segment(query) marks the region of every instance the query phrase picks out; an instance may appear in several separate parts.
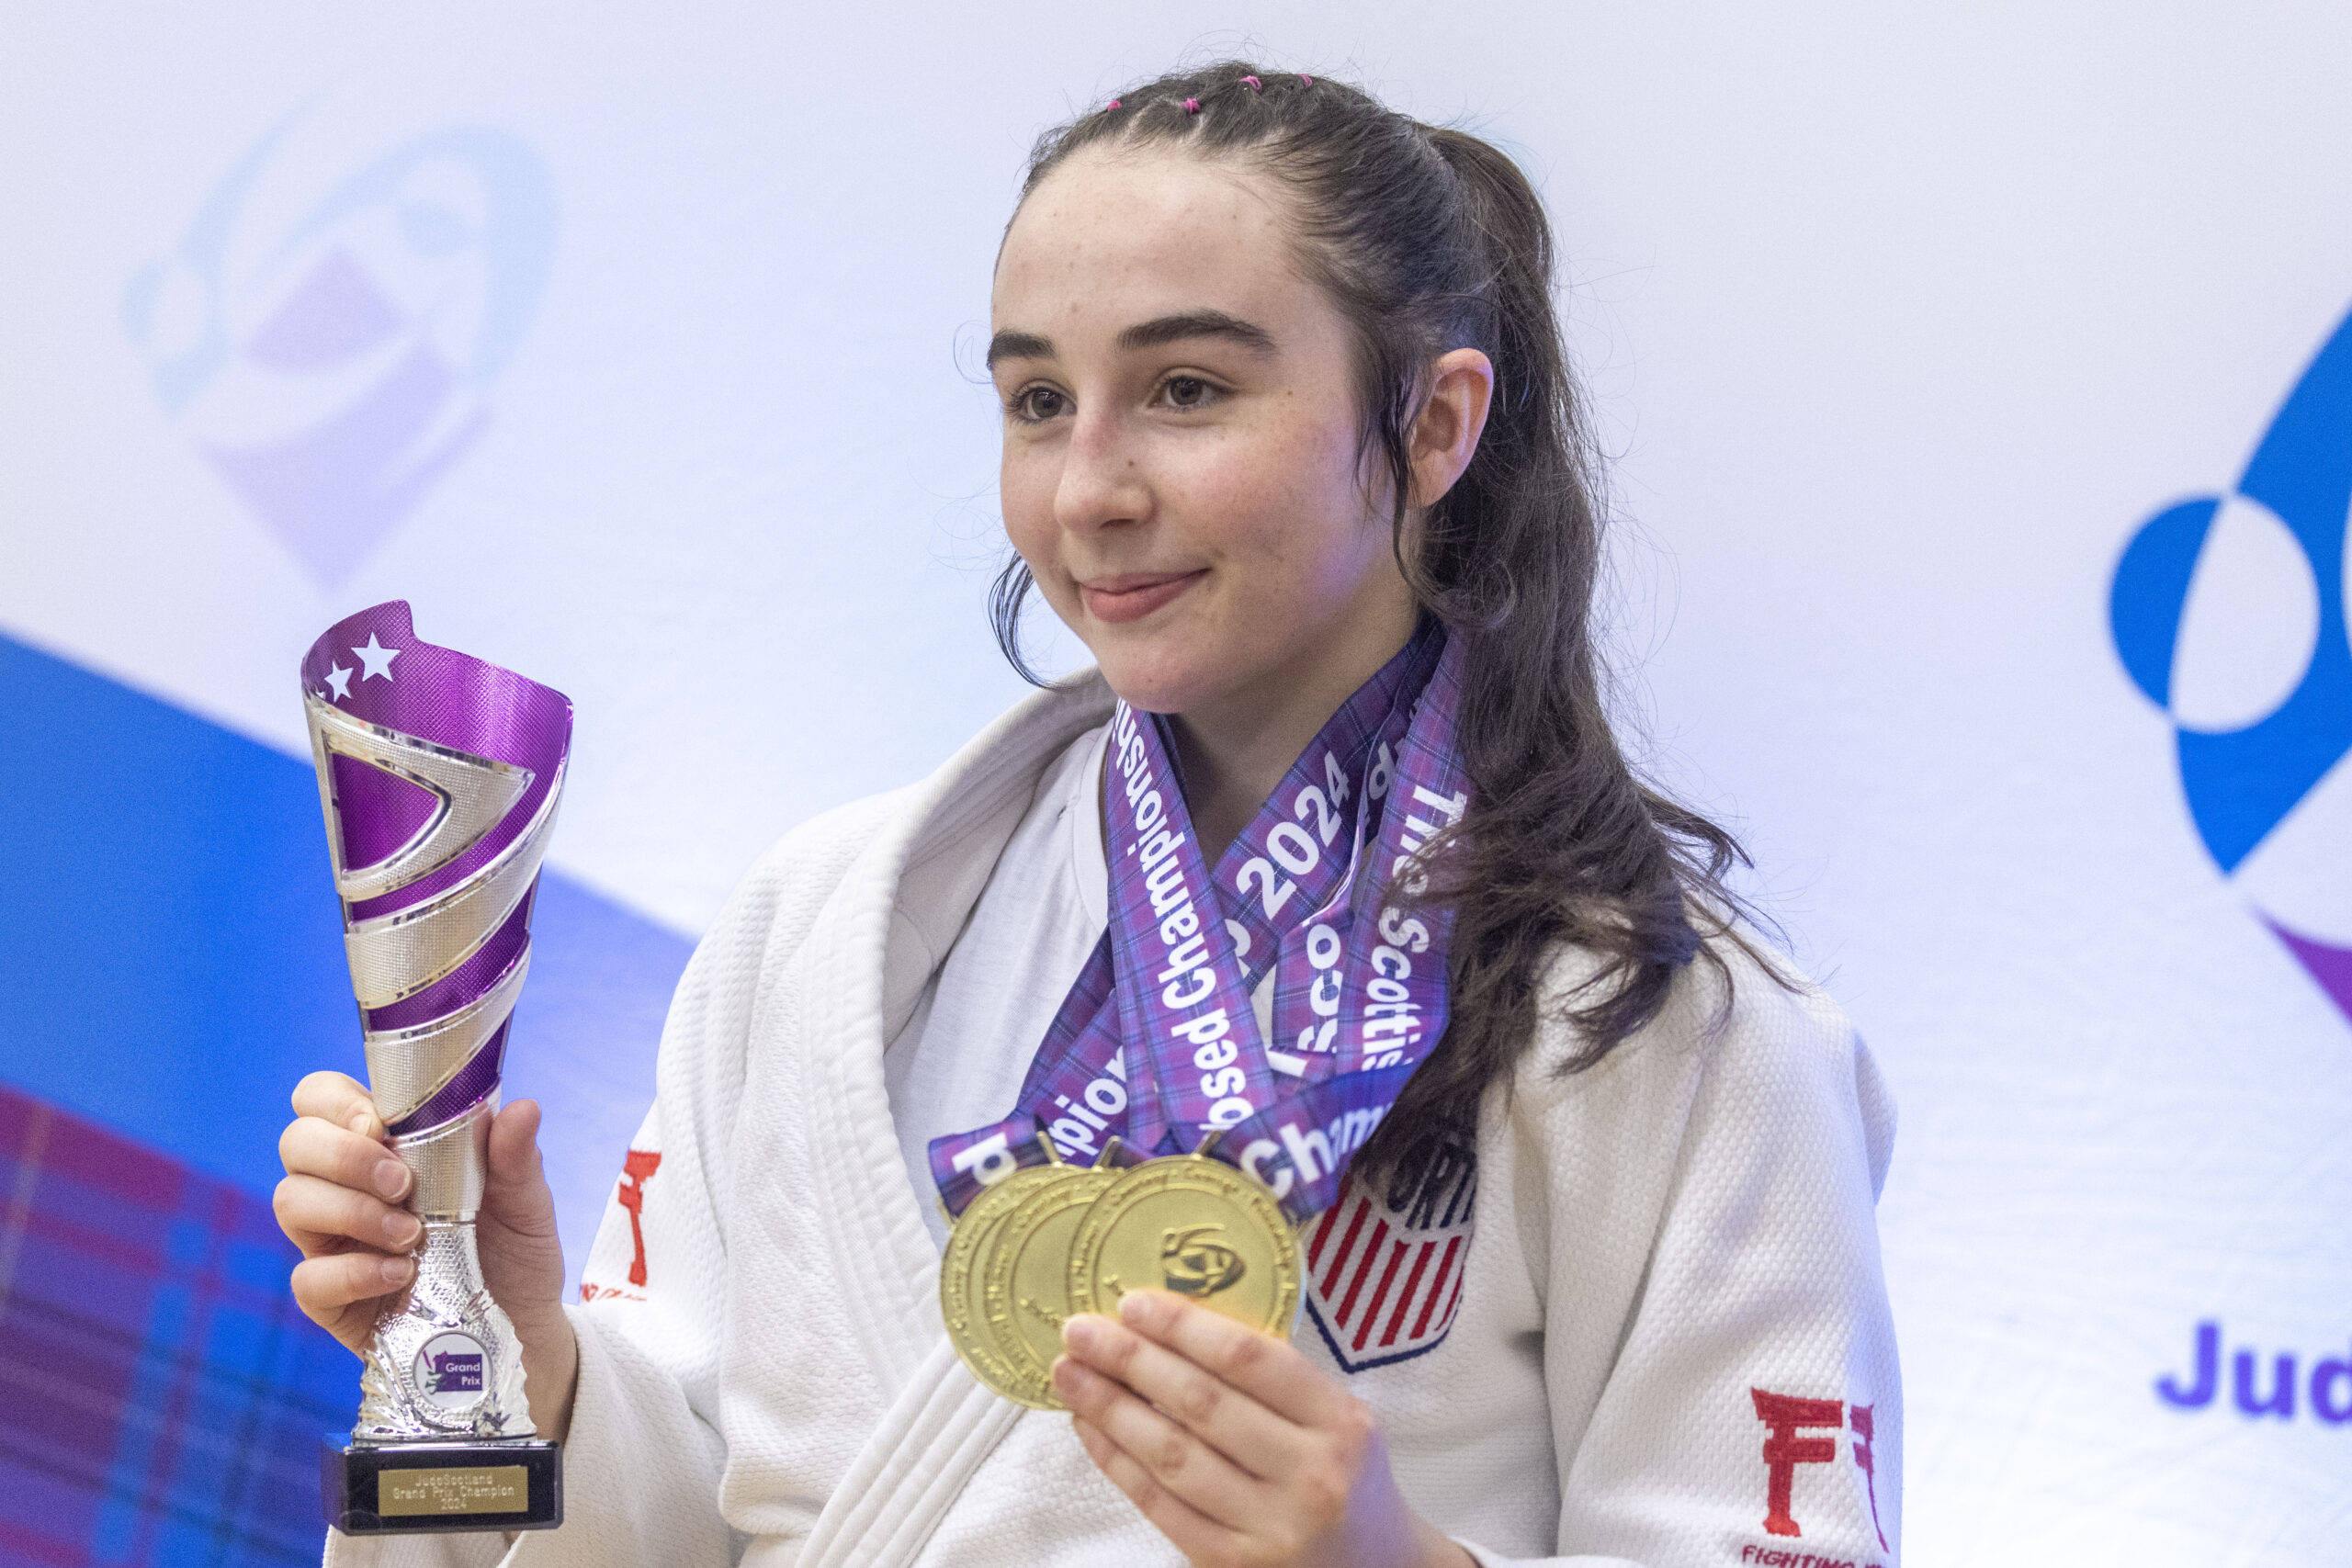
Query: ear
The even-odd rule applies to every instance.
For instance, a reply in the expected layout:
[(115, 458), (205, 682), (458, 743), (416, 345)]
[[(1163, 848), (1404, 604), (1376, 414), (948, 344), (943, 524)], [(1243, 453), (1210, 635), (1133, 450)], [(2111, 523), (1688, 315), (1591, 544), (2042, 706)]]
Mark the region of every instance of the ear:
[(1408, 505), (1426, 508), (1443, 497), (1465, 470), (1475, 454), (1489, 410), (1495, 377), (1491, 362), (1484, 353), (1471, 347), (1449, 351), (1430, 363), (1429, 393), (1413, 426), (1409, 446), (1412, 479)]

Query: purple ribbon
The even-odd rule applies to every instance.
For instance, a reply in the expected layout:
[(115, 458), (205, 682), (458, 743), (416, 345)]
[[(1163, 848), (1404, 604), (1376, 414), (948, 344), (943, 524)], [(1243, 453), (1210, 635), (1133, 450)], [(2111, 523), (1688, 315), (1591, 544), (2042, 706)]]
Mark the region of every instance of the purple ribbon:
[[(1164, 719), (1118, 705), (1103, 779), (1112, 910), (1108, 929), (1035, 1056), (1011, 1117), (931, 1144), (933, 1172), (951, 1213), (1018, 1168), (1046, 1162), (1041, 1132), (1064, 1157), (1091, 1162), (1117, 1135), (1128, 1158), (1188, 1152), (1218, 1134), (1211, 1153), (1258, 1176), (1296, 1219), (1335, 1201), (1349, 1161), (1445, 1027), (1447, 917), (1435, 909), (1408, 914), (1385, 902), (1415, 849), (1465, 809), (1468, 794), (1453, 739), (1459, 698), (1459, 650), (1431, 621), (1332, 716), (1210, 875), (1194, 839)], [(1274, 976), (1272, 1037), (1259, 1025), (1250, 993), (1271, 967)]]

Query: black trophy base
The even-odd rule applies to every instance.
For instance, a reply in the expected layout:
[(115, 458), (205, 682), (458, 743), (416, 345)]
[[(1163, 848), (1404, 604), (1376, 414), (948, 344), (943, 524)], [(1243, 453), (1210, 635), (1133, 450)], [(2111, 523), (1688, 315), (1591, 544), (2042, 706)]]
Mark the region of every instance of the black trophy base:
[(560, 1446), (541, 1438), (367, 1444), (351, 1441), (347, 1433), (330, 1433), (322, 1450), (322, 1503), (327, 1524), (352, 1536), (552, 1529), (563, 1522)]

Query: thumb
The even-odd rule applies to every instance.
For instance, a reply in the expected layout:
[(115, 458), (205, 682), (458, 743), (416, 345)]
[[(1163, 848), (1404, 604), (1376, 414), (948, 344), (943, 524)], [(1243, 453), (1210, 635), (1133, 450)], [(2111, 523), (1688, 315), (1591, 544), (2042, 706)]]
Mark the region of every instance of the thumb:
[(488, 1141), (486, 1206), (495, 1209), (505, 1224), (526, 1234), (552, 1234), (556, 1221), (552, 1195), (544, 1178), (542, 1158), (535, 1139), (542, 1115), (537, 1101), (524, 1099), (502, 1109), (492, 1122)]
[(532, 1344), (548, 1331), (563, 1340), (560, 1302), (564, 1273), (555, 1206), (535, 1139), (540, 1119), (539, 1106), (524, 1100), (503, 1109), (492, 1122), (488, 1140), (487, 1178), (478, 1235), (484, 1282), (524, 1337), (527, 1362)]

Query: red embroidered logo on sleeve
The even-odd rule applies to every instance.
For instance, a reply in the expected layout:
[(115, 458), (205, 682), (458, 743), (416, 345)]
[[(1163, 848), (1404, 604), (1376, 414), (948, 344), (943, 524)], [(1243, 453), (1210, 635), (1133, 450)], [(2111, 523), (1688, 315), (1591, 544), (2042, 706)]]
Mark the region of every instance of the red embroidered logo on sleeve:
[(1750, 1388), (1756, 1415), (1770, 1430), (1761, 1448), (1768, 1469), (1768, 1514), (1762, 1525), (1766, 1531), (1776, 1536), (1799, 1537), (1803, 1533), (1791, 1510), (1794, 1470), (1798, 1464), (1830, 1463), (1837, 1458), (1837, 1438), (1799, 1436), (1804, 1429), (1826, 1427), (1842, 1431), (1846, 1424), (1846, 1406), (1842, 1401), (1794, 1397)]
[(1849, 1407), (1850, 1425), (1854, 1434), (1853, 1455), (1856, 1465), (1864, 1472), (1873, 1527), (1883, 1550), (1891, 1550), (1883, 1532), (1875, 1499), (1875, 1482), (1872, 1443), (1874, 1439), (1873, 1424), (1873, 1406), (1857, 1404)]

